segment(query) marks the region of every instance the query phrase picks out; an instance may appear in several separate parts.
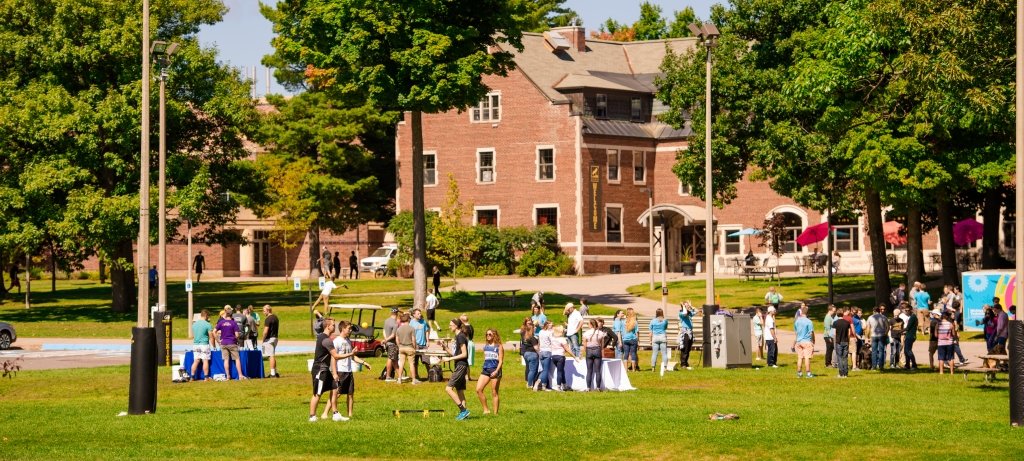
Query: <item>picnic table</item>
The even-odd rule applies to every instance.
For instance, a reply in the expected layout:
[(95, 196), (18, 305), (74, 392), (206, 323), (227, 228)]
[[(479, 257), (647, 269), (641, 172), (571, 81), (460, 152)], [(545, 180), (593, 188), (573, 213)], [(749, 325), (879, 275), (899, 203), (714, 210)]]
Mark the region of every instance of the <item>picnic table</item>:
[(985, 373), (986, 382), (990, 382), (994, 380), (997, 372), (1007, 371), (1008, 367), (1008, 362), (1009, 358), (1008, 354), (988, 354), (979, 356), (978, 357), (982, 359), (982, 367), (978, 370)]
[(505, 290), (483, 290), (477, 291), (481, 294), (480, 303), (480, 308), (487, 308), (489, 304), (488, 300), (508, 301), (508, 306), (513, 309), (516, 307), (516, 294), (521, 289), (507, 289)]
[(756, 280), (760, 277), (764, 277), (766, 280), (775, 281), (776, 279), (781, 280), (781, 276), (779, 275), (777, 266), (745, 266), (742, 274), (740, 275), (744, 276), (746, 281)]

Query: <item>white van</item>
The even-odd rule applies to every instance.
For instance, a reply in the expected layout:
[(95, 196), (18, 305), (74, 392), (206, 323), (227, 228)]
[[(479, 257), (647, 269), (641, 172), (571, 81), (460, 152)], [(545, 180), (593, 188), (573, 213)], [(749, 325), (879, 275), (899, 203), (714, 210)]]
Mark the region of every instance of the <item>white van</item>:
[(360, 262), (360, 272), (370, 272), (376, 275), (384, 275), (387, 270), (388, 262), (397, 254), (398, 250), (397, 244), (386, 244), (375, 250), (369, 257), (363, 258)]

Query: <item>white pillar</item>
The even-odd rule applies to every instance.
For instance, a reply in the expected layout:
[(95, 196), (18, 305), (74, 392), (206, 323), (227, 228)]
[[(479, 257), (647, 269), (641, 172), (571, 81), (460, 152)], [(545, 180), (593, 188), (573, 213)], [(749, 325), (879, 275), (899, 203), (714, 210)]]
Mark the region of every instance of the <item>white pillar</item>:
[[(240, 246), (239, 255), (240, 260), (239, 262), (240, 276), (245, 277), (249, 277), (254, 275), (255, 257), (254, 250), (255, 246), (250, 243), (248, 244), (243, 244)], [(250, 229), (243, 229), (242, 234), (243, 238), (247, 241), (251, 241), (253, 237), (253, 231)]]

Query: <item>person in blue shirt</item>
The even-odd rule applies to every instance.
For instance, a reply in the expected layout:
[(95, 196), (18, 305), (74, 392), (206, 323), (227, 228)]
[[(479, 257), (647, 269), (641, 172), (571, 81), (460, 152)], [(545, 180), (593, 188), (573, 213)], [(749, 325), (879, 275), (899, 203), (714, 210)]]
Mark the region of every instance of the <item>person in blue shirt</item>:
[[(417, 350), (421, 350), (426, 349), (428, 335), (430, 328), (428, 323), (423, 317), (422, 311), (418, 308), (413, 310), (413, 317), (410, 321), (410, 325), (414, 330), (415, 341)], [(416, 353), (414, 368), (413, 368), (415, 379), (419, 380), (418, 375), (419, 365), (421, 362), (421, 356)], [(423, 362), (428, 372), (430, 367), (424, 362)]]
[(638, 358), (638, 335), (639, 325), (636, 314), (633, 308), (627, 308), (625, 316), (624, 328), (622, 337), (623, 351), (623, 357), (627, 365), (627, 370), (639, 371)]
[(535, 331), (534, 335), (539, 336), (542, 328), (545, 323), (546, 323), (547, 319), (540, 305), (536, 304), (532, 304), (531, 318), (534, 324)]
[(801, 379), (806, 371), (807, 378), (814, 378), (810, 366), (814, 348), (815, 338), (813, 328), (813, 324), (807, 315), (808, 309), (807, 304), (802, 304), (800, 308), (798, 317), (795, 321), (794, 326), (796, 337), (795, 347), (798, 359), (798, 370), (797, 377)]
[(659, 308), (656, 312), (656, 316), (650, 322), (649, 326), (652, 339), (652, 346), (651, 367), (654, 368), (657, 362), (657, 358), (660, 350), (662, 360), (662, 368), (666, 367), (668, 362), (667, 333), (667, 327), (668, 321), (664, 318), (664, 314), (663, 310)]
[(623, 334), (625, 330), (625, 314), (623, 310), (619, 309), (615, 313), (613, 317), (612, 331), (616, 335), (618, 344), (615, 348), (615, 355), (616, 359), (621, 359), (623, 347), (622, 344)]
[(864, 343), (863, 338), (863, 323), (861, 317), (861, 308), (853, 308), (852, 322), (854, 331), (857, 336), (855, 348), (854, 363), (854, 370), (860, 370), (859, 365), (859, 359), (861, 354), (861, 350)]
[(694, 340), (693, 335), (693, 331), (692, 318), (696, 310), (688, 300), (680, 304), (680, 310), (678, 314), (680, 327), (679, 332), (680, 366), (684, 367), (688, 370), (693, 370), (688, 361)]

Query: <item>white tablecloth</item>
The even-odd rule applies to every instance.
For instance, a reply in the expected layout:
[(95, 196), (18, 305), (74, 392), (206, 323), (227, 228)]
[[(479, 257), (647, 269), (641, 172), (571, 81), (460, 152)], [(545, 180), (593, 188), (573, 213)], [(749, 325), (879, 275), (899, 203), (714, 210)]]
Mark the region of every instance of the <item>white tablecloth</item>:
[[(635, 390), (629, 379), (623, 362), (619, 359), (603, 359), (602, 374), (602, 389), (620, 391)], [(587, 389), (586, 377), (587, 367), (585, 359), (574, 360), (567, 357), (564, 365), (566, 384), (573, 390), (577, 391)], [(551, 388), (557, 387), (557, 371), (553, 366), (550, 375)]]

